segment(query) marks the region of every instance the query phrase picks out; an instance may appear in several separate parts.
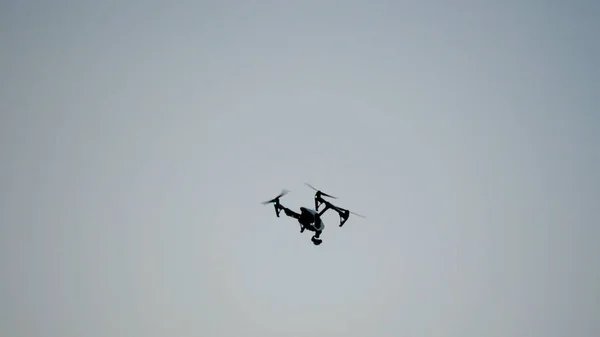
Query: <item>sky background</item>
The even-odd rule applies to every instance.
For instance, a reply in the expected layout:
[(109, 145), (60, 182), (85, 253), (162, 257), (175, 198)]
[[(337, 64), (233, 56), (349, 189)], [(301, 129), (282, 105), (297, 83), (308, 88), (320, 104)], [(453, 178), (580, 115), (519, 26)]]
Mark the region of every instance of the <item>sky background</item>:
[[(600, 335), (600, 39), (600, 2), (596, 1), (256, 1), (77, 1), (1, 1), (0, 11), (0, 335), (8, 337), (301, 336), (595, 337)], [(292, 190), (281, 202), (292, 209), (313, 205), (313, 194), (304, 181), (338, 197), (336, 204), (368, 216), (364, 219), (353, 217), (340, 229), (336, 213), (326, 213), (322, 246), (315, 247), (293, 218), (276, 218), (272, 207), (259, 204), (286, 189)]]

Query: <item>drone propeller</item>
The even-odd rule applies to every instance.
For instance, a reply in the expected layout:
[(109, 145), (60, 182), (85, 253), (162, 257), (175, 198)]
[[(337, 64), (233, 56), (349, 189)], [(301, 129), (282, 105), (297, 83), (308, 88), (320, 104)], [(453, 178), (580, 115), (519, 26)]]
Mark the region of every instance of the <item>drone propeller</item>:
[(358, 216), (362, 218), (366, 218), (366, 216), (362, 215), (340, 207), (336, 206), (332, 206), (338, 213), (340, 217), (340, 222), (339, 227), (342, 227), (349, 218), (349, 215), (352, 214)]
[(348, 214), (352, 214), (358, 216), (362, 218), (366, 218), (366, 216), (362, 215), (346, 209), (333, 205), (331, 206), (336, 209), (338, 212), (342, 212)]
[(323, 196), (328, 197), (333, 199), (337, 199), (337, 198), (331, 195), (329, 195), (319, 190), (311, 185), (307, 183), (305, 183), (307, 186), (311, 188), (317, 192), (315, 196), (315, 198), (320, 198), (318, 197)]
[(276, 197), (270, 200), (262, 202), (262, 204), (266, 205), (267, 204), (278, 204), (279, 202), (279, 198), (280, 198), (290, 192), (284, 188), (281, 193)]
[(280, 212), (284, 207), (280, 205), (279, 198), (290, 192), (284, 188), (281, 193), (276, 197), (270, 200), (262, 202), (262, 204), (266, 205), (267, 204), (273, 204), (276, 216), (279, 217), (280, 217)]
[(362, 218), (366, 218), (366, 216), (360, 214), (350, 211), (348, 212), (354, 215), (358, 216)]

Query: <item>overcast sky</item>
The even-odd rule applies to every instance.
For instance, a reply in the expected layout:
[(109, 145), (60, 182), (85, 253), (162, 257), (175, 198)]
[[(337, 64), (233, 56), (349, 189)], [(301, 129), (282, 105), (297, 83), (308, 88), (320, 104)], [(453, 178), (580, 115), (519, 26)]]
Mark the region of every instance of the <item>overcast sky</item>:
[[(596, 1), (323, 1), (216, 1), (215, 2), (82, 1), (2, 1), (0, 7), (0, 335), (8, 337), (305, 336), (594, 337), (600, 335), (600, 39), (600, 2)], [(275, 218), (273, 207), (259, 204), (286, 189), (292, 190), (281, 202), (292, 209), (313, 205), (313, 194), (304, 181), (340, 198), (334, 202), (368, 217), (353, 217), (340, 229), (336, 213), (326, 213), (322, 246), (314, 246), (293, 218)]]

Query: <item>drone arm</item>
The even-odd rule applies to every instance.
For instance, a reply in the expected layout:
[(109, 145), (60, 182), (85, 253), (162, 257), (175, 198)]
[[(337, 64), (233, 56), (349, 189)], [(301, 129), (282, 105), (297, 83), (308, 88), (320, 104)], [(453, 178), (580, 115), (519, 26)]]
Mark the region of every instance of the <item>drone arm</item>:
[[(282, 209), (286, 215), (293, 218), (298, 219), (300, 216), (301, 215), (297, 213), (286, 207), (279, 204), (277, 209), (278, 209), (277, 213), (279, 214), (279, 213)], [(279, 218), (279, 215), (278, 216)]]
[(286, 215), (293, 218), (298, 219), (300, 216), (301, 215), (291, 210), (286, 208), (285, 211), (284, 209)]
[(276, 217), (280, 217), (280, 212), (283, 210), (286, 215), (293, 218), (298, 219), (300, 216), (301, 215), (297, 213), (284, 206), (279, 203), (275, 203), (274, 205)]
[(337, 212), (340, 217), (340, 223), (339, 227), (342, 227), (348, 219), (349, 217), (349, 211), (341, 208), (332, 204), (331, 203), (324, 200), (323, 201), (324, 205), (325, 203), (325, 209), (324, 207), (320, 213), (319, 211), (319, 216), (323, 215), (327, 210), (332, 209)]
[(337, 207), (336, 206), (336, 210), (338, 213), (340, 218), (340, 222), (339, 227), (342, 227), (348, 219), (349, 217), (350, 211), (348, 210)]
[(326, 201), (321, 202), (325, 204), (325, 207), (318, 213), (319, 217), (323, 215), (327, 210), (331, 209), (335, 209), (336, 208), (332, 207), (333, 205)]
[(275, 205), (274, 203), (274, 208), (276, 216), (279, 217), (280, 217), (280, 212), (283, 208), (284, 207), (277, 203)]

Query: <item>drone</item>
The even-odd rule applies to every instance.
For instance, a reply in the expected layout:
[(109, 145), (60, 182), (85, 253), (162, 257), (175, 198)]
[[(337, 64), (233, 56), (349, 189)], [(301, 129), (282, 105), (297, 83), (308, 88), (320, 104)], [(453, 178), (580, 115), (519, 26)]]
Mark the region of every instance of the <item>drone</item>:
[[(280, 218), (280, 212), (283, 210), (286, 215), (297, 220), (300, 225), (300, 233), (302, 233), (306, 230), (316, 233), (311, 238), (312, 243), (317, 246), (321, 244), (323, 240), (319, 238), (325, 227), (322, 217), (325, 212), (329, 210), (333, 210), (337, 212), (340, 218), (339, 227), (342, 227), (346, 222), (351, 214), (364, 218), (366, 217), (361, 215), (337, 206), (322, 198), (327, 197), (333, 199), (338, 199), (335, 197), (325, 193), (307, 183), (304, 184), (316, 191), (314, 196), (315, 208), (311, 209), (306, 207), (300, 207), (300, 214), (284, 206), (280, 202), (280, 198), (290, 192), (284, 189), (278, 196), (268, 201), (262, 202), (262, 204), (272, 204), (274, 207), (276, 216)], [(320, 212), (319, 209), (321, 205), (325, 205)]]

